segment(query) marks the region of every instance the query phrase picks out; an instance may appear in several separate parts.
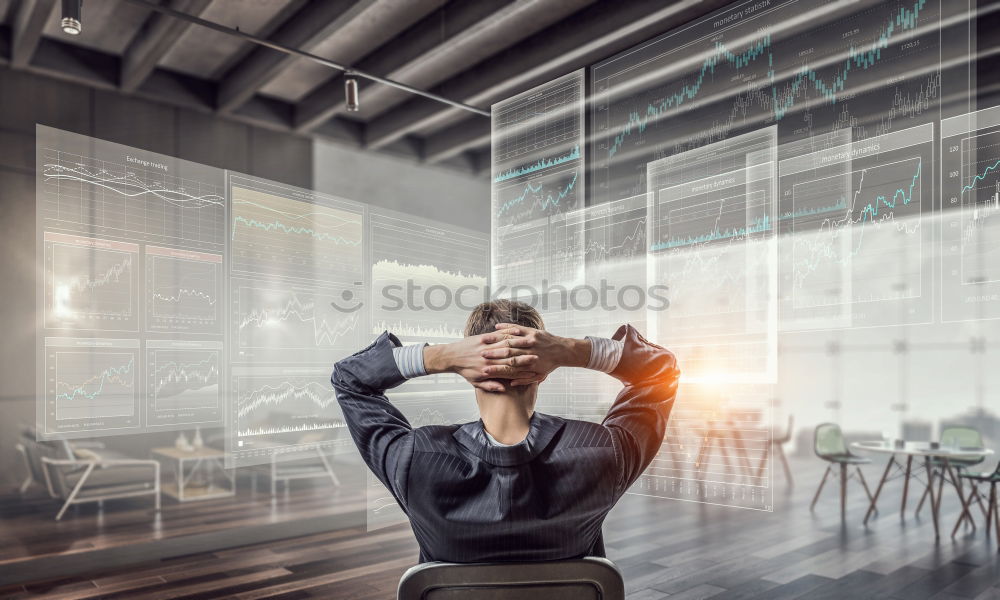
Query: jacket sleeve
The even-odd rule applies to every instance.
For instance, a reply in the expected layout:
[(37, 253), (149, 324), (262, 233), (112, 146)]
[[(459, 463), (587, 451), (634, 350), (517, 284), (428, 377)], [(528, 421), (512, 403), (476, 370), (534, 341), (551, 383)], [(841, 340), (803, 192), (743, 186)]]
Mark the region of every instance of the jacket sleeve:
[(403, 383), (406, 379), (400, 372), (394, 359), (392, 349), (401, 345), (394, 335), (384, 332), (370, 346), (336, 363), (331, 380), (348, 429), (364, 461), (379, 480), (388, 488), (402, 508), (406, 511), (406, 484), (413, 444), (413, 429), (401, 412), (393, 406), (385, 395), (385, 391)]
[(615, 487), (616, 496), (623, 494), (648, 466), (660, 449), (676, 393), (680, 373), (674, 355), (669, 351), (646, 340), (631, 326), (625, 325), (616, 332), (613, 339), (623, 340), (624, 346), (621, 360), (611, 375), (623, 382), (624, 386), (602, 423), (612, 434), (620, 474)]

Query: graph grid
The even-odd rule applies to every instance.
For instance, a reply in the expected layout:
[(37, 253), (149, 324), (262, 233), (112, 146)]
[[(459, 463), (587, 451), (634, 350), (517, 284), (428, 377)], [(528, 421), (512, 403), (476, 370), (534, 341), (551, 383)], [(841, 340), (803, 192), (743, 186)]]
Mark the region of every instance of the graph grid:
[[(41, 212), (49, 226), (70, 231), (119, 237), (132, 240), (176, 244), (184, 247), (220, 251), (225, 244), (225, 197), (221, 182), (172, 174), (169, 167), (178, 165), (141, 166), (151, 161), (131, 162), (69, 152), (57, 148), (47, 147), (41, 151), (44, 157), (40, 175)], [(94, 151), (107, 155), (132, 157), (115, 144), (100, 142)]]

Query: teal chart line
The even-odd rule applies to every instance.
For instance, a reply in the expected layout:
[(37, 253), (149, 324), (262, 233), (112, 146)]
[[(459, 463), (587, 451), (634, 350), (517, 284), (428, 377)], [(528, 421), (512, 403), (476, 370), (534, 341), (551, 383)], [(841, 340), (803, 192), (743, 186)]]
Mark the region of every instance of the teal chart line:
[(908, 192), (901, 188), (896, 189), (890, 201), (885, 195), (878, 194), (873, 202), (867, 204), (861, 211), (858, 221), (863, 223), (866, 219), (871, 222), (880, 215), (881, 208), (895, 209), (897, 205), (897, 199), (902, 198), (902, 202), (904, 206), (909, 205), (912, 199), (913, 191), (918, 182), (921, 172), (922, 162), (918, 162), (914, 175), (909, 185)]
[[(908, 187), (899, 187), (893, 193), (891, 199), (886, 194), (879, 194), (862, 208), (857, 218), (849, 215), (844, 219), (837, 221), (827, 219), (820, 228), (820, 232), (829, 225), (829, 229), (860, 223), (874, 224), (876, 219), (882, 215), (883, 209), (895, 209), (901, 201), (904, 207), (912, 202), (913, 192), (919, 181), (923, 161), (919, 161)], [(828, 247), (824, 247), (821, 253), (814, 252), (812, 257), (802, 262), (803, 267), (796, 270), (796, 282), (801, 286), (806, 276), (818, 269), (820, 264), (824, 258), (835, 259)], [(849, 255), (839, 261), (843, 262), (860, 254), (862, 247), (866, 228), (863, 226), (856, 242)], [(883, 218), (893, 219), (894, 215), (891, 213)], [(868, 170), (862, 170), (862, 186), (864, 174)], [(858, 195), (861, 189), (859, 184)]]
[(494, 182), (498, 183), (524, 175), (569, 162), (580, 158), (580, 147), (578, 143), (571, 151), (566, 154), (552, 158), (543, 158), (529, 165), (513, 168), (502, 172), (494, 177)]
[(837, 102), (837, 94), (845, 88), (849, 73), (856, 68), (866, 70), (878, 63), (892, 36), (899, 30), (905, 31), (916, 27), (919, 15), (928, 0), (917, 0), (910, 11), (902, 7), (883, 29), (868, 49), (861, 50), (852, 45), (849, 50), (848, 57), (830, 82), (824, 81), (818, 72), (806, 65), (801, 66), (791, 81), (790, 91), (781, 100), (776, 86), (770, 33), (766, 34), (741, 53), (733, 53), (723, 42), (716, 42), (714, 53), (704, 61), (700, 71), (694, 82), (665, 97), (658, 103), (648, 104), (644, 114), (637, 110), (630, 113), (627, 121), (608, 149), (609, 159), (615, 156), (629, 136), (636, 132), (643, 133), (650, 122), (658, 119), (665, 113), (697, 97), (707, 77), (715, 74), (716, 69), (721, 63), (731, 66), (738, 71), (755, 63), (760, 58), (766, 55), (768, 64), (767, 76), (771, 86), (772, 108), (774, 119), (780, 121), (794, 105), (797, 93), (803, 84), (811, 83), (816, 90), (833, 105)]
[(1000, 167), (1000, 159), (997, 162), (985, 168), (983, 172), (974, 176), (971, 183), (962, 187), (961, 196), (967, 191), (970, 191), (974, 189), (977, 182), (985, 179), (988, 173)]
[[(572, 191), (578, 178), (578, 173), (574, 172), (572, 179), (561, 191), (554, 195), (550, 192), (539, 204), (539, 209), (544, 210), (550, 206), (558, 206), (561, 201), (569, 195)], [(509, 210), (523, 202), (529, 194), (537, 194), (543, 191), (544, 186), (540, 183), (536, 186), (529, 182), (522, 193), (518, 196), (501, 204), (498, 210), (498, 215), (502, 215)]]
[[(106, 369), (99, 374), (79, 385), (74, 387), (70, 392), (59, 393), (56, 397), (57, 401), (62, 398), (68, 401), (74, 400), (80, 394), (89, 400), (93, 400), (102, 393), (106, 382), (110, 380), (117, 380), (117, 382), (124, 386), (129, 385), (120, 376), (131, 372), (134, 364), (134, 357), (131, 357), (127, 364), (119, 367), (110, 367)], [(87, 392), (86, 386), (98, 379), (100, 382), (97, 389), (93, 392)]]
[(277, 219), (272, 222), (263, 222), (253, 218), (248, 218), (238, 215), (234, 219), (234, 224), (232, 238), (235, 241), (237, 229), (235, 223), (241, 223), (246, 226), (260, 229), (266, 232), (277, 231), (287, 234), (307, 235), (321, 241), (331, 241), (336, 244), (359, 246), (360, 240), (351, 240), (341, 236), (318, 232), (312, 228), (306, 227), (285, 225), (284, 223)]
[(801, 217), (812, 216), (825, 213), (842, 211), (847, 209), (846, 199), (843, 198), (836, 203), (826, 206), (814, 208), (807, 208), (791, 211), (780, 215), (779, 220), (796, 219)]
[(771, 229), (771, 221), (769, 216), (754, 218), (749, 225), (736, 228), (728, 228), (721, 230), (717, 227), (708, 233), (696, 236), (674, 237), (652, 245), (651, 250), (656, 251), (703, 244), (720, 240), (742, 239), (750, 235), (767, 231)]

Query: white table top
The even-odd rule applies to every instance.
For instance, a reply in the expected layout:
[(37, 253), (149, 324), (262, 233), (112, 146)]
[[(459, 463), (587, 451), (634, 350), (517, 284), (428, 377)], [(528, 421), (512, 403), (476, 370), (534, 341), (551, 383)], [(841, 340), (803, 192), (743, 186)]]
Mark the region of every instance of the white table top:
[(851, 444), (852, 449), (878, 453), (900, 454), (918, 456), (926, 456), (942, 458), (980, 458), (995, 454), (992, 449), (980, 449), (947, 447), (943, 446), (937, 449), (932, 449), (929, 442), (905, 442), (904, 447), (897, 447), (893, 442), (881, 441), (864, 441)]

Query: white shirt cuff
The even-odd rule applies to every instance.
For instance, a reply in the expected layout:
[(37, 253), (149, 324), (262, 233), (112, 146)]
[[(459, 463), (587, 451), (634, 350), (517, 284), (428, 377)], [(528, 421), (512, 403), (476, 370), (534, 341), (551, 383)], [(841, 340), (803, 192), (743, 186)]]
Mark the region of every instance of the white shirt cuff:
[(586, 336), (586, 338), (591, 344), (591, 351), (588, 363), (586, 368), (608, 373), (614, 371), (617, 367), (622, 357), (624, 346), (624, 342), (620, 340), (615, 340), (608, 338)]
[(403, 346), (393, 348), (393, 357), (400, 372), (404, 377), (408, 379), (427, 375), (423, 358), (423, 350), (428, 344), (425, 342)]

